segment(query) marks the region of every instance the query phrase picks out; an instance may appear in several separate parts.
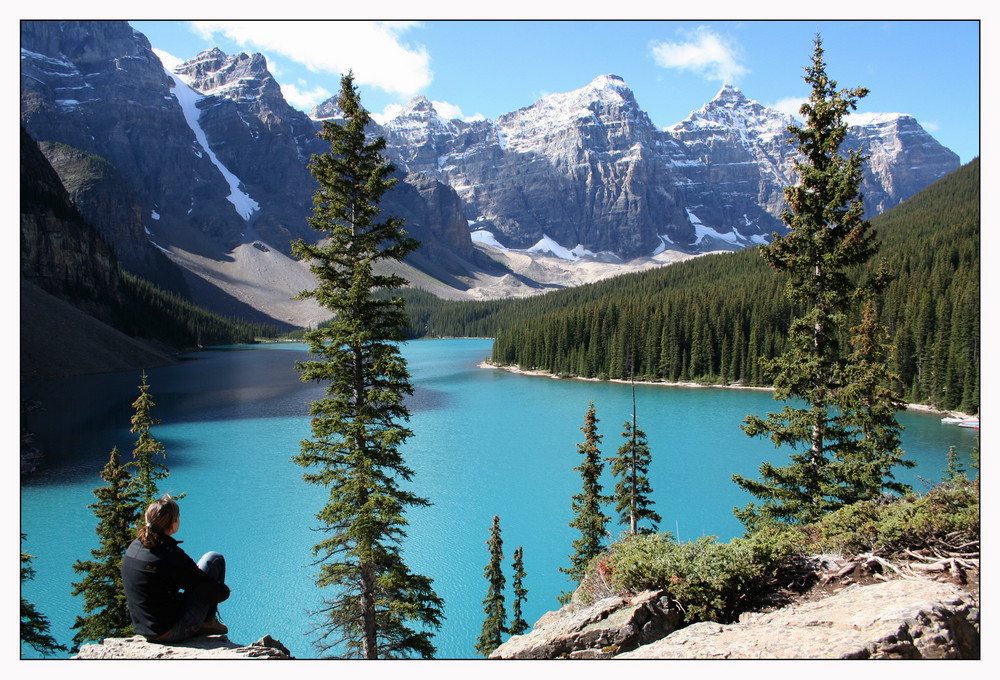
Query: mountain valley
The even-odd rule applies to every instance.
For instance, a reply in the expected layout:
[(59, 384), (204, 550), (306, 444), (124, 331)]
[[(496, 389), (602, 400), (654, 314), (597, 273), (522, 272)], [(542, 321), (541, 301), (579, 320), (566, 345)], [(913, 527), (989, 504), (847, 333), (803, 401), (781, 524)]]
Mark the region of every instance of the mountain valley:
[[(479, 299), (531, 295), (719, 251), (737, 250), (764, 242), (772, 231), (781, 231), (782, 187), (792, 180), (793, 150), (786, 142), (788, 117), (751, 100), (731, 85), (683, 121), (662, 130), (653, 125), (622, 77), (602, 74), (577, 91), (545, 96), (534, 104), (489, 121), (444, 120), (425, 97), (417, 97), (385, 125), (372, 124), (370, 134), (384, 137), (400, 181), (383, 202), (384, 212), (404, 218), (407, 231), (423, 244), (402, 267), (411, 284), (446, 299)], [(314, 325), (323, 313), (311, 303), (290, 301), (312, 278), (304, 266), (289, 257), (291, 240), (316, 238), (307, 223), (315, 183), (308, 170), (310, 156), (327, 151), (315, 135), (323, 120), (337, 119), (336, 102), (328, 101), (308, 115), (288, 105), (262, 54), (227, 55), (218, 49), (207, 50), (167, 72), (144, 36), (122, 21), (57, 22), (22, 22), (21, 122), (67, 188), (75, 205), (115, 252), (122, 267), (215, 312), (286, 328)], [(959, 167), (958, 157), (935, 141), (912, 117), (900, 114), (852, 129), (847, 143), (869, 155), (864, 190), (869, 214), (879, 214)]]

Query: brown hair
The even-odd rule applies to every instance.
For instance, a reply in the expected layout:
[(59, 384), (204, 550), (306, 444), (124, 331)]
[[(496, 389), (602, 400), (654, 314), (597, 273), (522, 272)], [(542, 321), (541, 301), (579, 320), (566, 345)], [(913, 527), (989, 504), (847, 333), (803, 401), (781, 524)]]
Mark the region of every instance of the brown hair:
[(150, 503), (145, 512), (145, 523), (137, 530), (137, 539), (147, 548), (153, 548), (159, 545), (163, 536), (174, 524), (179, 516), (179, 508), (176, 502), (169, 495), (165, 495)]

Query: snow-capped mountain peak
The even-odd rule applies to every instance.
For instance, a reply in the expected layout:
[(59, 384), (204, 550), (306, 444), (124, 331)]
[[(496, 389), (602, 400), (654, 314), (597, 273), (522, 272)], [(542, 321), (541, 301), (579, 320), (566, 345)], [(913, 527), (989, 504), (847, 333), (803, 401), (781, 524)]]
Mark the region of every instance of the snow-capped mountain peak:
[[(796, 181), (795, 146), (788, 143), (791, 118), (749, 99), (734, 85), (721, 86), (710, 101), (670, 130), (656, 129), (621, 75), (605, 72), (571, 91), (546, 95), (533, 104), (489, 120), (450, 119), (455, 108), (418, 96), (381, 124), (372, 123), (369, 133), (386, 138), (386, 154), (410, 188), (392, 192), (402, 215), (425, 241), (436, 242), (428, 223), (446, 225), (448, 249), (471, 248), (470, 228), (490, 232), (509, 248), (591, 257), (588, 253), (612, 252), (623, 258), (645, 257), (660, 247), (692, 252), (743, 245), (782, 227), (783, 188)], [(156, 237), (181, 233), (163, 246), (175, 246), (206, 233), (228, 247), (245, 239), (248, 227), (264, 242), (282, 243), (303, 233), (311, 183), (308, 160), (328, 147), (316, 134), (321, 125), (288, 106), (262, 55), (207, 50), (169, 70), (194, 88), (168, 81), (160, 60), (126, 22), (26, 22), (22, 29), (22, 121), (29, 132), (120, 162), (125, 176), (148, 177), (139, 189), (147, 210), (156, 210)], [(884, 115), (852, 128), (848, 148), (861, 148), (867, 157), (864, 196), (871, 215), (901, 201), (957, 166), (957, 160), (910, 117)], [(318, 119), (341, 118), (333, 97), (312, 112)], [(91, 53), (98, 48), (110, 78), (101, 79)], [(79, 63), (64, 57), (80, 53)], [(172, 180), (162, 180), (165, 167)]]
[(720, 90), (709, 103), (718, 106), (741, 106), (750, 102), (738, 87), (730, 84), (724, 84)]
[(614, 74), (605, 74), (596, 78), (578, 92), (589, 92), (594, 94), (598, 98), (602, 100), (609, 100), (622, 102), (635, 103), (634, 94), (623, 79), (619, 76)]
[(793, 118), (775, 109), (766, 107), (756, 101), (749, 99), (736, 86), (724, 85), (712, 100), (683, 120), (663, 130), (678, 138), (684, 138), (694, 134), (721, 134), (727, 136), (735, 136), (744, 147), (751, 147), (775, 143), (784, 144), (789, 137), (788, 126), (794, 123)]
[[(574, 91), (546, 95), (532, 105), (501, 116), (497, 120), (498, 135), (505, 150), (519, 152), (530, 152), (549, 147), (569, 134), (578, 139), (582, 130), (584, 137), (591, 140), (604, 139), (604, 144), (618, 145), (607, 140), (608, 136), (620, 136), (620, 131), (629, 130), (626, 136), (647, 135), (656, 131), (647, 114), (638, 105), (631, 90), (622, 78), (609, 73), (598, 77), (585, 86)], [(621, 140), (627, 150), (636, 140), (632, 139), (627, 144)]]
[(411, 99), (399, 113), (383, 124), (384, 128), (401, 132), (408, 129), (425, 128), (453, 131), (456, 127), (453, 121), (447, 119), (440, 115), (431, 101), (424, 96), (420, 95)]

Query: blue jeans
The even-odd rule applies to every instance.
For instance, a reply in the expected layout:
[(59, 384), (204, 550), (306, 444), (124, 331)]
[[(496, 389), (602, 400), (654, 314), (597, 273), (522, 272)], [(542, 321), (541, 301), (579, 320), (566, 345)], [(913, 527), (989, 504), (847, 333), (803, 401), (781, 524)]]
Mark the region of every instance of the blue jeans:
[[(199, 599), (191, 593), (185, 592), (183, 596), (184, 604), (184, 610), (178, 622), (161, 638), (155, 641), (162, 643), (176, 643), (181, 642), (195, 635), (203, 623), (216, 617), (218, 604)], [(220, 583), (224, 583), (225, 577), (225, 561), (223, 555), (216, 552), (208, 552), (202, 556), (198, 563), (198, 568)]]

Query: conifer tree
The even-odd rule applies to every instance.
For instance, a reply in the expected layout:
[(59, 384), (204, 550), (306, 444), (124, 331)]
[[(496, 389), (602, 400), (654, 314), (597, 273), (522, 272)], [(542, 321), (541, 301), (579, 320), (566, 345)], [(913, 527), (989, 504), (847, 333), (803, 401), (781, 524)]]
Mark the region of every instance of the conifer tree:
[(78, 646), (86, 642), (95, 642), (108, 637), (127, 637), (132, 635), (132, 619), (129, 614), (121, 572), (121, 559), (135, 535), (135, 525), (139, 515), (139, 501), (127, 468), (121, 462), (117, 446), (112, 449), (108, 462), (101, 471), (101, 478), (109, 484), (93, 490), (98, 502), (90, 504), (97, 518), (97, 535), (100, 540), (100, 547), (89, 552), (94, 559), (73, 563), (73, 570), (84, 575), (81, 581), (73, 584), (73, 595), (83, 595), (83, 616), (77, 616), (73, 628), (79, 629), (73, 637), (73, 644)]
[(977, 434), (975, 441), (975, 444), (973, 448), (971, 459), (971, 467), (975, 475), (975, 481), (978, 486), (979, 476), (980, 478), (980, 453), (979, 438)]
[(489, 549), (490, 561), (483, 571), (488, 583), (487, 595), (483, 601), (485, 616), (480, 636), (475, 648), (482, 656), (487, 657), (502, 643), (502, 636), (507, 630), (504, 590), (506, 581), (502, 569), (503, 554), (500, 521), (499, 516), (494, 516), (489, 539), (486, 543)]
[[(68, 651), (66, 647), (58, 643), (50, 633), (51, 624), (46, 616), (40, 612), (34, 604), (21, 597), (20, 602), (20, 641), (27, 644), (43, 655)], [(35, 557), (21, 550), (20, 555), (20, 580), (21, 584), (34, 578), (35, 572), (31, 565), (31, 561)], [(21, 542), (27, 537), (21, 533)]]
[(296, 364), (302, 380), (326, 383), (325, 397), (310, 404), (312, 438), (304, 441), (294, 462), (311, 470), (303, 474), (305, 481), (329, 488), (329, 501), (316, 515), (326, 537), (312, 548), (320, 568), (316, 583), (336, 593), (324, 605), (319, 644), (322, 649), (335, 648), (339, 656), (374, 658), (432, 657), (435, 651), (429, 629), (440, 627), (442, 602), (433, 591), (430, 578), (409, 572), (399, 548), (408, 522), (403, 515), (406, 507), (430, 505), (427, 500), (401, 487), (413, 477), (399, 450), (412, 432), (405, 424), (410, 415), (403, 398), (412, 393), (408, 370), (399, 348), (407, 323), (403, 300), (392, 292), (406, 284), (400, 276), (376, 272), (376, 263), (401, 260), (419, 245), (405, 235), (399, 218), (380, 216), (380, 199), (394, 185), (393, 167), (382, 158), (385, 139), (366, 140), (365, 129), (370, 119), (349, 74), (342, 77), (339, 101), (344, 123), (325, 121), (318, 136), (330, 144), (330, 152), (312, 157), (310, 169), (319, 184), (309, 224), (322, 234), (320, 243), (293, 242), (292, 251), (298, 258), (308, 261), (319, 283), (315, 289), (300, 293), (299, 298), (314, 298), (333, 314), (329, 324), (305, 334), (314, 359)]
[[(622, 436), (625, 441), (618, 450), (616, 456), (611, 458), (612, 472), (617, 479), (614, 496), (620, 524), (628, 526), (629, 533), (649, 532), (656, 531), (657, 523), (662, 519), (652, 508), (653, 504), (651, 500), (652, 489), (647, 475), (651, 457), (645, 432), (633, 422), (624, 422)], [(639, 524), (644, 520), (648, 521), (650, 526), (640, 529)]]
[[(583, 457), (581, 464), (573, 469), (580, 472), (582, 480), (582, 492), (572, 497), (572, 507), (575, 517), (569, 524), (580, 532), (580, 538), (573, 542), (574, 553), (570, 557), (571, 567), (559, 569), (577, 582), (583, 578), (588, 563), (603, 552), (605, 538), (607, 534), (606, 528), (609, 518), (602, 513), (601, 504), (607, 500), (603, 494), (600, 480), (603, 468), (599, 447), (602, 437), (597, 431), (598, 420), (594, 404), (591, 400), (585, 416), (585, 425), (580, 428), (584, 433), (584, 442), (577, 445), (578, 451)], [(561, 599), (567, 600), (572, 594), (565, 594)]]
[[(844, 504), (844, 480), (856, 476), (867, 452), (845, 444), (857, 436), (860, 422), (838, 417), (837, 408), (866, 400), (865, 389), (874, 389), (874, 381), (848, 395), (840, 386), (854, 378), (847, 370), (847, 353), (841, 342), (851, 315), (859, 302), (869, 298), (887, 282), (883, 270), (864, 286), (852, 280), (850, 274), (874, 255), (878, 247), (868, 222), (863, 217), (864, 206), (859, 192), (863, 158), (858, 151), (839, 152), (847, 130), (844, 117), (868, 91), (863, 88), (837, 90), (837, 82), (827, 77), (821, 38), (816, 36), (812, 64), (806, 68), (806, 81), (811, 87), (810, 99), (799, 109), (807, 125), (789, 127), (800, 153), (798, 185), (785, 188), (786, 209), (781, 217), (790, 230), (784, 237), (774, 234), (771, 244), (760, 249), (770, 267), (787, 275), (786, 296), (806, 310), (790, 323), (785, 353), (765, 365), (773, 378), (776, 400), (801, 399), (807, 406), (800, 408), (789, 406), (765, 419), (750, 415), (742, 427), (749, 436), (767, 436), (778, 446), (791, 446), (790, 465), (777, 467), (765, 462), (760, 469), (763, 482), (733, 475), (734, 482), (765, 503), (759, 508), (753, 502), (735, 514), (749, 529), (762, 520), (809, 522)], [(877, 447), (890, 446), (894, 436), (881, 411), (868, 414), (883, 438)]]
[(639, 532), (639, 521), (648, 520), (651, 526), (644, 531), (655, 531), (661, 518), (652, 508), (651, 494), (652, 490), (647, 474), (651, 460), (651, 456), (645, 432), (638, 428), (634, 380), (632, 386), (632, 420), (624, 423), (624, 430), (622, 434), (624, 442), (617, 452), (616, 456), (611, 458), (612, 472), (617, 479), (613, 497), (621, 524), (628, 525), (631, 535)]
[(878, 322), (875, 302), (870, 298), (865, 304), (860, 325), (852, 329), (851, 343), (853, 350), (847, 358), (841, 384), (836, 393), (836, 403), (839, 408), (838, 420), (849, 438), (837, 443), (837, 479), (840, 483), (836, 493), (836, 500), (843, 504), (874, 498), (887, 490), (900, 495), (910, 491), (910, 487), (894, 480), (892, 469), (897, 466), (912, 468), (916, 462), (903, 458), (900, 438), (901, 428), (894, 414), (906, 407), (894, 386), (899, 379), (888, 370), (888, 361), (891, 350), (888, 330)]
[(138, 499), (139, 507), (144, 509), (151, 502), (160, 496), (158, 481), (166, 478), (169, 474), (167, 467), (159, 458), (166, 459), (165, 447), (150, 432), (152, 426), (160, 423), (152, 415), (151, 411), (155, 404), (149, 390), (149, 383), (144, 371), (139, 386), (140, 394), (132, 405), (134, 412), (131, 418), (131, 433), (138, 435), (133, 451), (133, 460), (125, 465), (135, 469), (132, 480)]
[(512, 608), (512, 620), (508, 630), (511, 635), (520, 635), (527, 631), (529, 627), (523, 616), (523, 603), (526, 599), (528, 591), (524, 586), (524, 579), (526, 575), (523, 562), (523, 549), (520, 545), (514, 552), (512, 565), (513, 569), (513, 588), (514, 600)]
[(955, 446), (950, 446), (946, 456), (946, 468), (943, 472), (945, 473), (945, 482), (955, 485), (968, 480), (966, 472), (960, 460)]

